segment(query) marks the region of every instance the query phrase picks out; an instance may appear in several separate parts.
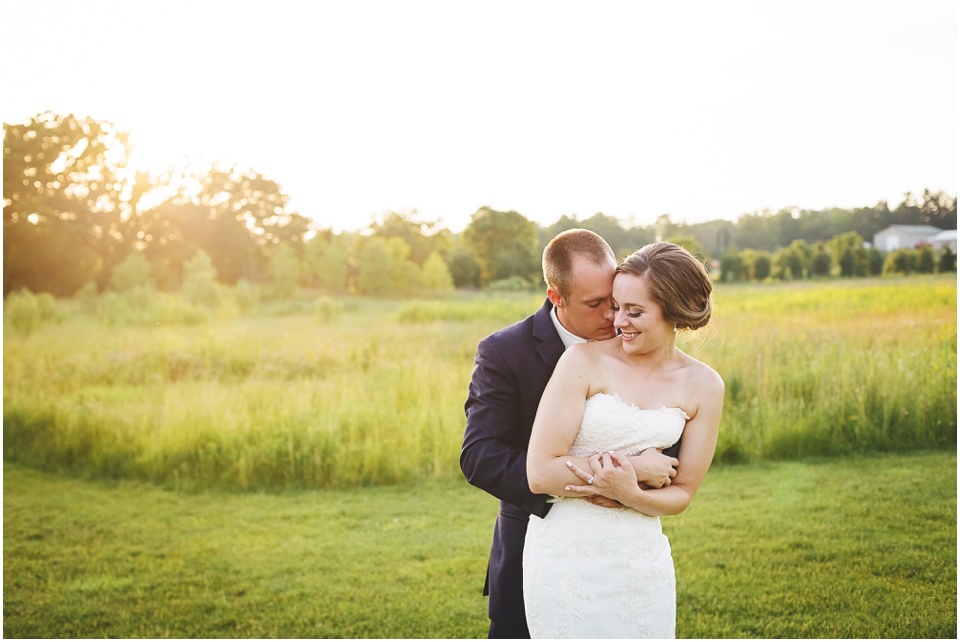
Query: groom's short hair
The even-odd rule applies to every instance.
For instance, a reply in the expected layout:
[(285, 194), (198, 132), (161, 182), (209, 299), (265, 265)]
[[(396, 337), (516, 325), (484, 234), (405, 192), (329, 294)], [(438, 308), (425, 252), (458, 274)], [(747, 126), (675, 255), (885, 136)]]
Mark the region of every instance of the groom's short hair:
[(542, 264), (543, 274), (546, 286), (554, 288), (565, 301), (572, 292), (574, 284), (573, 265), (574, 257), (581, 256), (598, 266), (608, 262), (616, 264), (616, 257), (611, 247), (601, 236), (590, 230), (575, 228), (560, 233), (549, 242), (543, 251)]

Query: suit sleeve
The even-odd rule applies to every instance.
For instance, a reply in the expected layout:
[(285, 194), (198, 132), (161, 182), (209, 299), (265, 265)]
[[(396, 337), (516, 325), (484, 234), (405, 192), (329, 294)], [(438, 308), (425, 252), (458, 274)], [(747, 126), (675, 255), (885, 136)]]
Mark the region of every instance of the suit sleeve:
[(468, 482), (500, 499), (541, 517), (546, 516), (548, 495), (535, 495), (529, 489), (526, 472), (526, 457), (530, 430), (524, 430), (521, 406), (520, 382), (516, 373), (512, 371), (495, 343), (487, 338), (479, 344), (465, 408), (467, 420), (460, 460), (461, 468)]

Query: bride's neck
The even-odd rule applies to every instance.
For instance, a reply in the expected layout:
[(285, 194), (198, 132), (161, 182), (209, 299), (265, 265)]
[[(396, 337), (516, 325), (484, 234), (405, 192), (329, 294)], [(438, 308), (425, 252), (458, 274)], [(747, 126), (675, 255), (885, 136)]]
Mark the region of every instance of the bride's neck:
[(636, 366), (644, 369), (649, 373), (668, 367), (677, 361), (679, 356), (675, 343), (671, 344), (646, 353), (638, 354), (632, 356), (631, 361)]

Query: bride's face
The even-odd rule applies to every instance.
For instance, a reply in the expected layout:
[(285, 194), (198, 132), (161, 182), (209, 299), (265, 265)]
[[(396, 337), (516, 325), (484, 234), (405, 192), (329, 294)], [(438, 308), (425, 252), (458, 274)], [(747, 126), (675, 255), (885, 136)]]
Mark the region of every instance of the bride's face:
[(661, 347), (668, 341), (672, 341), (675, 335), (672, 324), (664, 320), (662, 308), (650, 295), (645, 278), (622, 273), (616, 275), (613, 287), (613, 307), (615, 314), (614, 324), (621, 335), (624, 350), (633, 353), (642, 353)]

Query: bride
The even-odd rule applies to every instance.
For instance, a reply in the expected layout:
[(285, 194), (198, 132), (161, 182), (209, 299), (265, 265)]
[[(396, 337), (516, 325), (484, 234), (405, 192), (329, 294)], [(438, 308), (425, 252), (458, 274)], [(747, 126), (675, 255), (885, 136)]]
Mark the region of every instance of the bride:
[[(618, 266), (613, 287), (613, 302), (618, 338), (570, 347), (562, 356), (541, 399), (528, 450), (527, 469), (530, 490), (558, 497), (545, 519), (531, 515), (522, 558), (527, 622), (533, 638), (675, 638), (676, 593), (673, 561), (668, 540), (662, 533), (659, 516), (681, 513), (690, 503), (709, 467), (716, 447), (724, 387), (716, 371), (681, 351), (675, 346), (676, 331), (706, 326), (712, 312), (712, 282), (703, 265), (687, 251), (671, 243), (652, 243), (632, 254)], [(656, 489), (641, 488), (628, 457), (648, 448), (664, 448), (676, 443), (682, 434), (678, 472), (671, 485)], [(624, 508), (609, 509), (578, 499), (599, 494), (619, 502)]]

